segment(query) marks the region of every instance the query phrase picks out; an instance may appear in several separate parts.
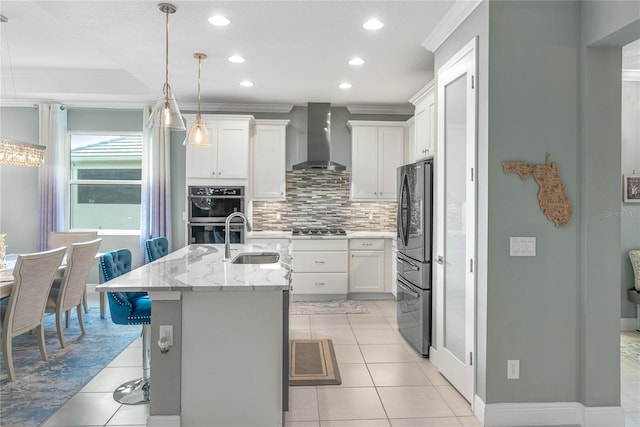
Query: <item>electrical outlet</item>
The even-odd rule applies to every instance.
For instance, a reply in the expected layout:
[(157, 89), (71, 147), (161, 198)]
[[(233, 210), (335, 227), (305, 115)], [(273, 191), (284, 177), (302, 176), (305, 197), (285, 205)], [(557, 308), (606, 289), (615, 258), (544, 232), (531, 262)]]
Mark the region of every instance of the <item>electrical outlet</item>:
[(161, 325), (159, 329), (159, 335), (161, 339), (166, 338), (168, 342), (167, 341), (168, 346), (173, 346), (173, 326), (171, 325)]
[(370, 212), (369, 211), (368, 216), (369, 221), (372, 221), (373, 219), (373, 214), (374, 213)]
[(276, 220), (279, 221), (281, 220), (281, 214), (282, 213), (278, 212), (276, 214)]
[(508, 360), (507, 377), (507, 379), (519, 379), (519, 360)]

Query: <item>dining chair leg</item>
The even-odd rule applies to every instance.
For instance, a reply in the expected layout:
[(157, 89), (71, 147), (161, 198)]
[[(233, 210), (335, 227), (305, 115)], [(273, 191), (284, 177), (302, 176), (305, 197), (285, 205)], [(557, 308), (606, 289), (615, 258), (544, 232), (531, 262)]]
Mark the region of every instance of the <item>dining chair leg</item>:
[(70, 310), (67, 310), (65, 313), (65, 328), (67, 328), (67, 330), (70, 326)]
[(10, 382), (15, 381), (15, 374), (12, 356), (12, 342), (10, 337), (3, 333), (2, 336), (2, 351), (4, 356), (5, 364), (7, 368), (8, 378)]
[(86, 333), (85, 329), (84, 320), (83, 307), (80, 303), (77, 307), (77, 314), (78, 320), (82, 335), (85, 335)]
[[(63, 312), (58, 309), (55, 314), (57, 334), (60, 342), (61, 348), (65, 348), (66, 345), (64, 337), (64, 332), (62, 326), (62, 320)], [(66, 313), (68, 317), (68, 312), (66, 312)]]
[(88, 304), (87, 297), (86, 284), (85, 286), (85, 290), (83, 294), (83, 298), (82, 302), (84, 309), (84, 313), (88, 314), (89, 313), (89, 309)]
[(37, 327), (36, 328), (36, 332), (38, 336), (39, 344), (42, 357), (43, 360), (48, 361), (48, 357), (46, 347), (45, 341), (44, 328), (43, 324), (41, 324)]

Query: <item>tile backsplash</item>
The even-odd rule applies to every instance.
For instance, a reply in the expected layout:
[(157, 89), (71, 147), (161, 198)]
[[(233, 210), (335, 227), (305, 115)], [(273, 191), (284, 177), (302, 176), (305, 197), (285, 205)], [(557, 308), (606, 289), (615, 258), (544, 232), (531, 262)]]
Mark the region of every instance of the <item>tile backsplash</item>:
[(286, 172), (286, 201), (253, 201), (253, 225), (255, 230), (285, 230), (295, 228), (324, 227), (340, 227), (350, 231), (396, 231), (396, 201), (349, 201), (350, 185), (350, 173), (346, 171), (337, 172), (296, 170)]

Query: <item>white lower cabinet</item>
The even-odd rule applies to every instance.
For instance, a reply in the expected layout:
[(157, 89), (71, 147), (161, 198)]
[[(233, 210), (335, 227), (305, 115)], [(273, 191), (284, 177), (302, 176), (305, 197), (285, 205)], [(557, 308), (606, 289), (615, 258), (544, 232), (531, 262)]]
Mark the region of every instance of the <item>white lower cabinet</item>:
[(292, 294), (294, 300), (315, 300), (341, 298), (345, 298), (348, 291), (348, 239), (292, 239)]
[(350, 239), (349, 266), (349, 293), (380, 293), (387, 292), (385, 268), (386, 260), (384, 239)]

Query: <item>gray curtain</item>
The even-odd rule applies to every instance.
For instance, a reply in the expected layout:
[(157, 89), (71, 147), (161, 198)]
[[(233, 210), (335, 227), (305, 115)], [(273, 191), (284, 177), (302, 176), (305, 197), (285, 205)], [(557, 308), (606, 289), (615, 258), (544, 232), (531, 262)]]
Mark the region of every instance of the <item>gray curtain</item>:
[(61, 104), (53, 103), (39, 103), (39, 144), (45, 146), (45, 162), (39, 169), (39, 215), (40, 219), (39, 240), (39, 251), (46, 250), (49, 231), (65, 230), (66, 204), (66, 193), (65, 189), (66, 177), (66, 169), (65, 159), (67, 123), (67, 112)]
[(172, 246), (171, 237), (172, 233), (171, 226), (171, 178), (170, 151), (171, 133), (168, 129), (150, 128), (146, 126), (150, 112), (150, 108), (145, 108), (143, 120), (144, 125), (143, 142), (143, 159), (144, 164), (142, 178), (141, 237), (140, 243), (141, 253), (141, 259), (146, 263), (145, 241), (150, 238), (163, 236), (168, 238), (170, 252)]

